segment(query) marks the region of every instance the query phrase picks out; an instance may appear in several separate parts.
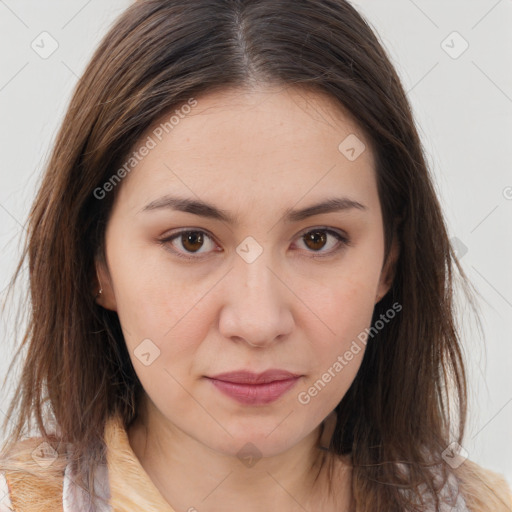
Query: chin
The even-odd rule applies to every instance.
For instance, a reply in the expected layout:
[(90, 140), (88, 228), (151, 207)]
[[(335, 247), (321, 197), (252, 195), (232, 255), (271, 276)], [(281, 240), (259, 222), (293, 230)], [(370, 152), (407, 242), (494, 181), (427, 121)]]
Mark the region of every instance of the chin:
[(248, 455), (252, 455), (256, 457), (270, 457), (278, 455), (288, 449), (301, 440), (299, 433), (293, 434), (288, 430), (283, 429), (279, 432), (280, 427), (275, 428), (282, 420), (281, 418), (269, 427), (268, 422), (262, 422), (261, 426), (254, 425), (254, 421), (250, 426), (240, 424), (237, 428), (230, 424), (225, 427), (231, 435), (226, 434), (220, 439), (213, 439), (209, 437), (206, 444), (212, 448), (227, 455), (241, 457)]

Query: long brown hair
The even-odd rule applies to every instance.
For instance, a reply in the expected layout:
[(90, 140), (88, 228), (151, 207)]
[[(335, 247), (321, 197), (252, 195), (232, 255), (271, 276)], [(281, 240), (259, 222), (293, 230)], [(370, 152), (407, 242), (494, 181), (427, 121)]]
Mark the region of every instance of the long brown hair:
[[(111, 207), (122, 182), (101, 200), (93, 192), (111, 179), (143, 135), (163, 115), (208, 91), (261, 83), (293, 85), (327, 94), (352, 114), (375, 150), (377, 182), (384, 223), (386, 256), (395, 232), (401, 249), (391, 290), (375, 307), (374, 322), (397, 301), (404, 308), (391, 323), (369, 340), (359, 373), (336, 409), (337, 422), (330, 448), (334, 453), (352, 453), (354, 497), (358, 510), (421, 510), (419, 490), (421, 485), (437, 499), (434, 468), (447, 467), (440, 455), (453, 440), (462, 445), (466, 415), (466, 379), (453, 302), (454, 265), (468, 297), (470, 285), (452, 247), (406, 94), (383, 47), (365, 19), (346, 0), (139, 0), (123, 13), (101, 43), (76, 88), (29, 216), (24, 252), (10, 285), (14, 285), (27, 258), (30, 284), (28, 327), (12, 363), (25, 350), (21, 377), (3, 426), (14, 425), (3, 451), (9, 451), (35, 419), (37, 429), (46, 440), (62, 439), (73, 445), (72, 455), (87, 488), (93, 490), (91, 478), (96, 464), (104, 459), (103, 431), (107, 418), (120, 413), (127, 428), (136, 416), (142, 389), (126, 348), (117, 314), (95, 304), (95, 257), (104, 258), (104, 235)], [(46, 429), (55, 424), (55, 435)]]

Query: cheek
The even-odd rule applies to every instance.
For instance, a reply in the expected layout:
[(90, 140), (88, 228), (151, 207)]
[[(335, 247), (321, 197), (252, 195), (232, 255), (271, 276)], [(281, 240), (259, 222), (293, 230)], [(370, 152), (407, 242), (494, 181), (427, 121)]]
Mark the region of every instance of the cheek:
[(168, 291), (153, 290), (152, 294), (130, 301), (126, 297), (118, 312), (127, 347), (136, 370), (141, 371), (145, 370), (144, 361), (139, 361), (142, 352), (154, 352), (155, 356), (150, 357), (155, 360), (153, 371), (163, 371), (168, 370), (176, 373), (176, 377), (187, 374), (196, 352), (202, 341), (206, 338), (208, 331), (208, 323), (203, 315), (198, 315), (199, 309), (194, 305), (197, 301), (195, 295), (185, 296)]
[(316, 411), (320, 414), (326, 414), (336, 406), (343, 397), (357, 374), (363, 358), (375, 303), (375, 293), (376, 279), (373, 272), (352, 272), (351, 277), (345, 276), (330, 282), (329, 287), (315, 288), (316, 292), (309, 294), (309, 303), (319, 318), (310, 314), (303, 317), (304, 321), (303, 328), (311, 343), (310, 359), (311, 363), (311, 374), (299, 391), (297, 398), (299, 403), (307, 407), (311, 412)]
[(187, 320), (212, 284), (203, 279), (194, 278), (178, 267), (170, 265), (162, 247), (149, 247), (145, 244), (139, 248), (114, 238), (109, 256), (117, 310), (121, 324), (128, 335), (127, 340), (132, 345), (146, 338), (152, 339), (158, 346), (162, 345), (186, 324)]
[(329, 282), (319, 286), (310, 286), (307, 296), (307, 304), (316, 315), (308, 315), (308, 325), (306, 329), (313, 333), (315, 329), (324, 336), (317, 336), (319, 342), (325, 345), (327, 352), (331, 349), (341, 349), (351, 337), (356, 336), (370, 324), (375, 304), (375, 295), (377, 284), (376, 272), (372, 271), (370, 266), (367, 270), (359, 269), (337, 273), (333, 273)]
[(202, 342), (207, 336), (207, 322), (198, 316), (194, 309), (185, 306), (182, 302), (176, 305), (177, 311), (170, 313), (169, 308), (170, 301), (164, 297), (155, 301), (139, 301), (135, 310), (125, 312), (126, 318), (120, 318), (127, 347), (134, 369), (147, 395), (164, 415), (169, 418), (185, 418), (189, 421), (200, 424), (204, 421), (204, 412), (191, 397), (197, 376), (193, 367), (197, 352)]
[(338, 347), (349, 337), (356, 336), (369, 325), (374, 308), (382, 264), (383, 241), (380, 233), (375, 230), (356, 240), (355, 246), (348, 249), (339, 262), (326, 270), (317, 273), (312, 280), (310, 276), (303, 282), (308, 304), (311, 308), (325, 324), (323, 331), (327, 334), (326, 345)]

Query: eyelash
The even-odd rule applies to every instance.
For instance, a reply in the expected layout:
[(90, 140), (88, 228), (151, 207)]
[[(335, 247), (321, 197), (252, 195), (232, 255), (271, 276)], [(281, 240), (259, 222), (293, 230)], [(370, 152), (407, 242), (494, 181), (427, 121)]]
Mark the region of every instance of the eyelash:
[[(312, 232), (324, 232), (333, 235), (339, 242), (336, 247), (328, 251), (322, 253), (311, 251), (305, 251), (313, 253), (309, 256), (315, 259), (325, 258), (337, 254), (347, 246), (351, 246), (351, 242), (348, 237), (332, 229), (325, 227), (316, 227), (303, 232), (298, 237), (299, 239)], [(205, 235), (213, 241), (214, 241), (213, 237), (209, 235), (206, 231), (199, 229), (183, 229), (157, 241), (166, 249), (178, 257), (187, 260), (197, 260), (202, 259), (201, 256), (187, 256), (181, 252), (169, 247), (170, 243), (175, 239), (186, 233), (198, 233)]]

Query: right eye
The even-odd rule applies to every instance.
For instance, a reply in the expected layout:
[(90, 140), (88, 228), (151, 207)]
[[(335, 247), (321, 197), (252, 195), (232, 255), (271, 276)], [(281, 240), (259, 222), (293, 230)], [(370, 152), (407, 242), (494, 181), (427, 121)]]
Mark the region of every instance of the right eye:
[(159, 242), (178, 257), (189, 259), (200, 259), (192, 254), (203, 254), (209, 252), (207, 247), (206, 251), (201, 251), (206, 241), (210, 240), (210, 248), (212, 247), (213, 241), (209, 234), (202, 230), (183, 229), (175, 233), (160, 240)]

